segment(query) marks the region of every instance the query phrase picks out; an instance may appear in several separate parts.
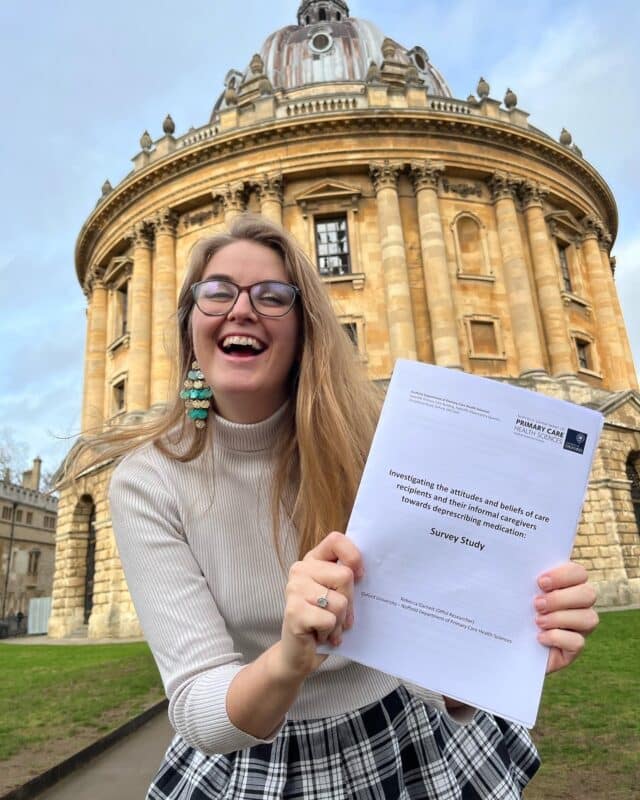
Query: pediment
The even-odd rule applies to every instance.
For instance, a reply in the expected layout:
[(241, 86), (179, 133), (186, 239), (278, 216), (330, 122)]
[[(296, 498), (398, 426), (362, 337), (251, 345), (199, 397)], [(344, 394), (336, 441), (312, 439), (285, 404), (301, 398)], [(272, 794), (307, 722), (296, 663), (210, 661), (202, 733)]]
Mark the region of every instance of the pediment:
[(633, 390), (629, 390), (617, 393), (611, 397), (598, 408), (605, 417), (605, 423), (640, 431), (640, 393)]
[(575, 217), (568, 210), (557, 210), (549, 213), (545, 215), (545, 219), (552, 229), (559, 228), (573, 236), (580, 236), (583, 232), (582, 227)]
[(362, 192), (360, 188), (336, 181), (323, 181), (314, 185), (296, 197), (296, 202), (301, 203), (305, 202), (322, 201), (340, 199), (348, 199), (359, 198)]

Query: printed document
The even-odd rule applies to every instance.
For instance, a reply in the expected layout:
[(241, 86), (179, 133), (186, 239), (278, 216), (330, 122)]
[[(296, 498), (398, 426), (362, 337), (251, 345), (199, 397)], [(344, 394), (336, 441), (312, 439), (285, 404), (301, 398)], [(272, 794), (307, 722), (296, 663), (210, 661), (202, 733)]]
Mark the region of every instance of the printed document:
[(549, 650), (537, 642), (534, 599), (539, 592), (537, 575), (569, 559), (603, 418), (595, 411), (497, 381), (410, 361), (397, 361), (346, 533), (364, 554), (365, 576), (356, 586), (354, 603), (355, 623), (335, 652), (439, 693), (530, 727), (535, 723)]

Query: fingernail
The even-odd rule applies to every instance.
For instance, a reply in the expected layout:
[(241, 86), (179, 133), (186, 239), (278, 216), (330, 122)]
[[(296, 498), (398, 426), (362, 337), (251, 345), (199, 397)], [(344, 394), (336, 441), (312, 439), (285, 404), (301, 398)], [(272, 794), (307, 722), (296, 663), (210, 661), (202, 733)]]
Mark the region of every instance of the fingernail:
[(535, 602), (534, 604), (537, 611), (543, 611), (545, 610), (547, 606), (547, 602), (545, 598), (536, 598)]
[(545, 591), (549, 591), (552, 587), (552, 580), (549, 576), (545, 576), (539, 579), (539, 586)]
[(546, 626), (546, 618), (543, 616), (537, 616), (535, 621), (537, 625), (541, 628), (545, 628)]

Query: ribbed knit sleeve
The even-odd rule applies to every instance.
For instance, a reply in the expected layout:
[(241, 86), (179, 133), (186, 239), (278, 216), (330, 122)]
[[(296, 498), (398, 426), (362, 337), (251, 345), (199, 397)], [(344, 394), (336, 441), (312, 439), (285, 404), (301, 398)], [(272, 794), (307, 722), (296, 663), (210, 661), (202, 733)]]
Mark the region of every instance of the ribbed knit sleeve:
[(229, 719), (226, 708), (226, 695), (230, 683), (243, 666), (241, 654), (234, 651), (233, 643), (205, 578), (185, 537), (175, 497), (164, 483), (149, 446), (128, 456), (115, 470), (110, 486), (110, 499), (113, 528), (123, 568), (140, 623), (155, 657), (169, 701), (169, 718), (174, 728), (188, 744), (206, 754), (227, 753), (275, 739), (277, 730), (269, 740), (258, 739), (236, 728)]

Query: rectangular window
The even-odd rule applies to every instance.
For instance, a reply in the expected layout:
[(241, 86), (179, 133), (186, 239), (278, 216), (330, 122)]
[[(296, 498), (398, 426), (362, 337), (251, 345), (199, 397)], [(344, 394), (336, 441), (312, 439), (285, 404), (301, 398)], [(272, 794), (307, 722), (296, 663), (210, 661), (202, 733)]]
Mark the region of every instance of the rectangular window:
[(37, 576), (40, 556), (40, 551), (34, 550), (29, 553), (28, 575), (33, 576)]
[(321, 275), (326, 276), (336, 276), (349, 274), (351, 270), (349, 254), (349, 247), (346, 214), (336, 217), (320, 219), (315, 221), (315, 232), (318, 268)]
[(576, 339), (575, 342), (579, 368), (588, 370), (592, 370), (592, 363), (590, 349), (590, 343), (584, 340)]
[(33, 512), (28, 511), (26, 514), (26, 524), (30, 525), (33, 524)]
[(113, 393), (113, 413), (117, 414), (125, 410), (126, 406), (126, 381), (124, 378), (113, 385), (112, 391)]
[(357, 326), (355, 322), (350, 322), (346, 323), (342, 323), (342, 328), (346, 333), (353, 344), (357, 347), (358, 345), (358, 335)]
[(568, 246), (566, 245), (558, 244), (557, 248), (558, 250), (560, 264), (564, 291), (571, 293), (573, 292), (571, 277), (569, 269), (568, 252)]
[(498, 346), (495, 325), (492, 321), (471, 321), (470, 326), (473, 354), (477, 356), (487, 356), (498, 355)]
[(9, 506), (3, 506), (2, 511), (2, 519), (5, 520), (11, 520), (12, 516), (12, 508)]
[(128, 281), (126, 281), (118, 287), (115, 293), (116, 306), (115, 315), (115, 325), (114, 338), (119, 338), (127, 333), (128, 329)]
[(16, 512), (16, 521), (18, 522), (22, 522), (23, 516), (23, 511), (22, 509), (18, 509)]

